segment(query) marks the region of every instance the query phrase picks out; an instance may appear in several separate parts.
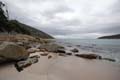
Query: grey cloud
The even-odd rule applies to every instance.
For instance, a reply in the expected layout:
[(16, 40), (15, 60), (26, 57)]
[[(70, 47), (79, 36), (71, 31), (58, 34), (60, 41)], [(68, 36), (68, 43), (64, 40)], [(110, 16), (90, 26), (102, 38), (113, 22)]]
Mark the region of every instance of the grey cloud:
[(112, 6), (112, 13), (115, 14), (119, 14), (120, 16), (120, 0), (116, 0), (118, 1)]
[(95, 27), (93, 26), (89, 26), (86, 28), (81, 29), (79, 28), (74, 31), (69, 29), (70, 28), (66, 29), (60, 29), (60, 27), (65, 27), (65, 26), (51, 25), (53, 27), (46, 27), (48, 28), (45, 27), (41, 28), (42, 30), (48, 32), (46, 33), (51, 33), (53, 35), (65, 35), (63, 36), (67, 35), (78, 34), (84, 35), (82, 34), (90, 34), (94, 33), (105, 34), (116, 34), (120, 33), (120, 24), (116, 24), (118, 23), (114, 24), (108, 24), (98, 25), (100, 26), (95, 25)]
[(98, 30), (98, 32), (105, 33), (106, 33), (119, 34), (120, 32), (120, 24), (110, 24), (112, 25), (109, 24), (107, 28), (105, 28)]
[[(73, 37), (79, 35), (77, 36), (81, 35), (82, 38), (87, 37), (88, 39), (89, 35), (91, 37), (95, 37), (97, 33), (102, 35), (103, 34), (113, 34), (120, 33), (120, 21), (116, 21), (118, 20), (116, 18), (120, 18), (115, 16), (120, 16), (120, 1), (118, 0), (111, 6), (105, 11), (101, 12), (102, 15), (97, 15), (93, 12), (98, 12), (93, 9), (93, 11), (91, 6), (90, 8), (90, 12), (91, 11), (95, 14), (91, 15), (89, 13), (85, 13), (83, 14), (84, 10), (81, 10), (82, 12), (76, 11), (76, 9), (78, 6), (77, 7), (73, 6), (76, 8), (70, 7), (73, 5), (68, 6), (65, 2), (64, 0), (63, 1), (59, 0), (12, 0), (12, 3), (11, 0), (1, 0), (4, 1), (7, 5), (9, 10), (10, 18), (12, 19), (16, 19), (24, 23), (25, 23), (50, 34), (54, 36), (55, 36), (59, 35), (68, 37), (73, 36)], [(78, 17), (76, 17), (69, 19), (65, 19), (68, 17), (63, 15), (65, 14), (63, 13), (71, 13)], [(89, 17), (93, 17), (89, 20), (94, 21), (94, 22), (90, 24), (86, 21), (88, 21), (87, 18), (89, 19)], [(58, 13), (62, 13), (63, 16), (60, 18), (56, 17), (56, 14), (60, 14)], [(42, 4), (47, 4), (45, 3), (47, 2), (51, 2), (51, 5), (49, 5), (49, 3), (47, 3), (48, 5), (49, 6), (43, 6), (42, 8)], [(104, 17), (107, 18), (108, 16), (108, 19), (107, 19), (109, 23), (108, 23), (104, 21)], [(99, 23), (99, 18), (102, 17), (103, 17), (103, 22), (102, 19)], [(109, 21), (113, 20), (115, 22), (113, 23), (110, 22)], [(86, 5), (83, 6), (87, 8), (88, 6)], [(43, 23), (45, 24), (41, 23), (44, 22), (44, 21), (49, 23)], [(104, 13), (109, 13), (106, 15), (104, 15)], [(100, 3), (99, 2), (99, 0), (98, 1), (96, 4)], [(81, 7), (84, 5), (78, 5)], [(48, 8), (52, 6), (54, 8)], [(113, 12), (109, 12), (110, 9)], [(98, 20), (97, 22), (95, 21), (93, 20)], [(111, 0), (109, 1), (114, 1), (112, 0)], [(76, 12), (77, 14), (77, 15), (75, 14)], [(95, 0), (91, 0), (93, 1)], [(93, 6), (94, 8), (94, 5)], [(95, 16), (97, 17), (94, 17)], [(96, 24), (97, 23), (97, 26)]]
[(61, 5), (62, 6), (59, 6), (52, 10), (48, 10), (43, 12), (42, 15), (45, 16), (46, 16), (50, 18), (54, 18), (54, 15), (58, 13), (71, 12), (72, 12), (72, 8), (71, 10), (69, 7)]

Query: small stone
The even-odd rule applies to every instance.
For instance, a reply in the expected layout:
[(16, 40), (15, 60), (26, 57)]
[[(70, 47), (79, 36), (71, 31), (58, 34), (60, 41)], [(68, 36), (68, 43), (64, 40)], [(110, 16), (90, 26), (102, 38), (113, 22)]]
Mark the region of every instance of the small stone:
[(47, 56), (49, 54), (47, 53), (44, 53), (39, 55), (43, 56)]
[(28, 52), (29, 53), (33, 53), (41, 51), (40, 50), (35, 48), (31, 48), (27, 50)]
[(65, 56), (67, 55), (63, 53), (59, 53), (59, 56)]
[(66, 55), (72, 55), (72, 53), (66, 53)]
[(40, 49), (41, 52), (44, 52), (48, 50), (44, 48), (45, 49)]
[(71, 50), (71, 51), (75, 53), (79, 52), (79, 50), (75, 48)]
[(51, 59), (53, 57), (50, 55), (49, 54), (48, 59)]
[(81, 47), (81, 45), (76, 45), (77, 47)]
[(73, 47), (70, 45), (66, 46), (69, 47)]

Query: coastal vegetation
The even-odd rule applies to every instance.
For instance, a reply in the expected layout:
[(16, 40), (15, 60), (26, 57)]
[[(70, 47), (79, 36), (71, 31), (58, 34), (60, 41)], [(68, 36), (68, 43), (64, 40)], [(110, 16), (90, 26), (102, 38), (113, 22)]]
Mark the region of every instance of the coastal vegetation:
[(7, 33), (10, 34), (22, 34), (31, 35), (31, 36), (43, 38), (48, 39), (53, 39), (53, 37), (46, 33), (44, 33), (44, 32), (34, 28), (28, 25), (22, 23), (16, 20), (10, 20), (9, 18), (9, 14), (7, 8), (6, 10), (2, 9), (5, 8), (6, 5), (2, 2), (0, 0), (0, 33), (3, 34)]

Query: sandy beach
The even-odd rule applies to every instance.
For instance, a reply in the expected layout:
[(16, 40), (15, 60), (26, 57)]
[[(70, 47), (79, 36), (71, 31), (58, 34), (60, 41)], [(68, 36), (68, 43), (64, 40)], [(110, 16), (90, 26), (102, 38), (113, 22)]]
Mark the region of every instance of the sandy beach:
[(0, 80), (120, 80), (120, 0), (63, 0), (0, 0)]
[[(120, 78), (120, 65), (117, 64), (112, 62), (99, 60), (88, 60), (80, 58), (73, 56), (65, 56), (67, 57), (60, 56), (56, 55), (58, 54), (53, 53), (49, 53), (48, 56), (40, 56), (39, 62), (29, 67), (24, 69), (22, 72), (18, 72), (15, 68), (13, 64), (6, 65), (0, 66), (0, 80), (119, 80)], [(40, 52), (37, 52), (33, 55), (40, 55)], [(50, 59), (48, 59), (49, 54), (50, 55), (52, 55), (52, 58)]]

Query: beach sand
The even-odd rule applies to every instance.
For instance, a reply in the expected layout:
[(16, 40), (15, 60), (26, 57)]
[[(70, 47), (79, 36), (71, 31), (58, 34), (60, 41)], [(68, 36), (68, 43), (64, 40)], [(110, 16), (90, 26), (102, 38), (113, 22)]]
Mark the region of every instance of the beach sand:
[[(54, 53), (50, 53), (48, 56), (44, 56), (40, 56), (39, 62), (29, 67), (24, 69), (22, 72), (18, 72), (15, 68), (13, 64), (5, 65), (0, 66), (0, 80), (120, 80), (120, 65), (112, 62), (99, 60), (88, 60), (80, 58), (73, 56), (65, 56), (67, 57), (58, 56), (58, 55)], [(50, 55), (54, 56), (50, 59), (48, 59), (48, 57)], [(34, 55), (38, 54), (39, 56), (39, 53), (34, 54)]]

